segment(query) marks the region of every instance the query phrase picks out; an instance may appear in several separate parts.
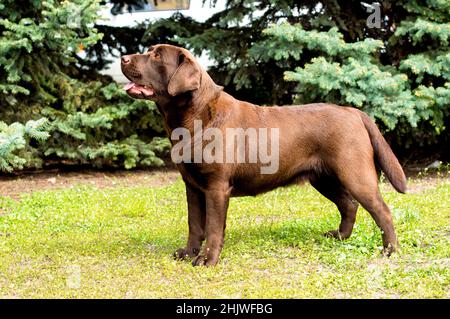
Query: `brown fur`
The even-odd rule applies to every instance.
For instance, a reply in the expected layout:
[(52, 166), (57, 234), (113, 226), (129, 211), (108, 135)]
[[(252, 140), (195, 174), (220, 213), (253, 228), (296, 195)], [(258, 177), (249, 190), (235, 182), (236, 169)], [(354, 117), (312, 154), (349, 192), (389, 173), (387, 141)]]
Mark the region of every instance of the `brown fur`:
[[(382, 169), (395, 188), (400, 192), (406, 192), (406, 179), (399, 162), (373, 122), (367, 115), (355, 109), (328, 104), (316, 104), (282, 107), (261, 107), (237, 100), (222, 90), (199, 65), (187, 50), (169, 45), (158, 45), (150, 48), (147, 53), (125, 56), (122, 61), (122, 72), (133, 82), (150, 88), (156, 93), (151, 96), (145, 96), (136, 90), (128, 90), (129, 95), (136, 98), (148, 98), (155, 101), (164, 119), (164, 124), (169, 137), (175, 128), (184, 127), (193, 132), (193, 120), (202, 120), (204, 128), (213, 127), (223, 131), (227, 128), (280, 128), (280, 159), (279, 170), (274, 174), (260, 174), (261, 163), (181, 163), (177, 165), (185, 183), (188, 205), (189, 236), (187, 246), (176, 251), (176, 258), (194, 257), (193, 265), (214, 265), (218, 262), (223, 243), (229, 197), (255, 195), (282, 186), (307, 180), (322, 194), (336, 204), (342, 218), (339, 228), (325, 234), (341, 239), (349, 237), (353, 227), (359, 202), (368, 210), (382, 231), (384, 251), (388, 256), (398, 245), (390, 211), (384, 202), (378, 189), (377, 165)], [(201, 249), (202, 243), (206, 238), (206, 245)]]

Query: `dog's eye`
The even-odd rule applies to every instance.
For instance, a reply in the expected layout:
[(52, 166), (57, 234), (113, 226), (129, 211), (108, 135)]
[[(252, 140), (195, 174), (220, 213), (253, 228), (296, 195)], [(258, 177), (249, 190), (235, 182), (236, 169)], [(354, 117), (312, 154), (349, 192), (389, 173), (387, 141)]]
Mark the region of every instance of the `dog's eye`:
[(153, 55), (154, 58), (156, 59), (160, 59), (160, 54), (157, 52), (156, 51)]

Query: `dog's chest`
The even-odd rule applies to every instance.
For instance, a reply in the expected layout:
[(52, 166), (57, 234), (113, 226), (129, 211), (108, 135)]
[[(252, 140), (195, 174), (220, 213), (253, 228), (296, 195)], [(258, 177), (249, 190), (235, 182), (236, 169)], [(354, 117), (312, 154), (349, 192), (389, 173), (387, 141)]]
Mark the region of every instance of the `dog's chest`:
[(203, 190), (208, 186), (208, 177), (203, 166), (193, 163), (181, 163), (176, 165), (182, 176), (184, 181), (191, 186), (195, 188)]

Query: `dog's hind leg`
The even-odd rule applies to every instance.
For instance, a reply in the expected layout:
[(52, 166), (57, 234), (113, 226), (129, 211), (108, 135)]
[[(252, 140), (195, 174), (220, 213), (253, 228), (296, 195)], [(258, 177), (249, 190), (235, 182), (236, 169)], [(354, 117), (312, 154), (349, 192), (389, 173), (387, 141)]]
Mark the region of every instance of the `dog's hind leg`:
[(370, 161), (365, 161), (361, 158), (357, 167), (341, 166), (341, 168), (338, 172), (339, 179), (348, 191), (371, 215), (382, 232), (383, 248), (384, 246), (383, 253), (388, 256), (398, 248), (398, 243), (396, 234), (394, 229), (391, 211), (390, 210), (384, 201), (379, 191), (378, 184), (378, 178), (374, 163)]
[(324, 236), (332, 237), (343, 240), (348, 238), (351, 235), (355, 221), (358, 207), (358, 203), (353, 198), (336, 177), (327, 175), (322, 176), (314, 176), (310, 177), (310, 182), (313, 187), (329, 200), (335, 203), (341, 215), (341, 221), (338, 229), (327, 232)]

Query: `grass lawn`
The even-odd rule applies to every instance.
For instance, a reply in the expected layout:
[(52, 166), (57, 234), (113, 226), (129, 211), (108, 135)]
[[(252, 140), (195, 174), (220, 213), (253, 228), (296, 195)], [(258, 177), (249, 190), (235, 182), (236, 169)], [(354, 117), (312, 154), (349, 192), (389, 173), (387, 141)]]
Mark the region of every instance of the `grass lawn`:
[(68, 189), (39, 191), (14, 197), (0, 196), (0, 297), (35, 298), (156, 298), (163, 297), (232, 298), (450, 298), (450, 183), (448, 177), (429, 187), (419, 188), (409, 194), (402, 196), (383, 184), (383, 194), (392, 211), (402, 250), (390, 258), (381, 257), (381, 233), (367, 212), (360, 208), (352, 238), (343, 242), (323, 237), (321, 233), (336, 228), (339, 222), (339, 215), (333, 204), (322, 197), (310, 186), (282, 188), (255, 198), (236, 198), (231, 200), (228, 216), (225, 244), (221, 261), (217, 267), (209, 268), (192, 267), (189, 261), (176, 261), (171, 257), (174, 251), (185, 244), (187, 233), (187, 217), (184, 187), (180, 179), (170, 185), (157, 187), (131, 187), (123, 186), (104, 189), (83, 185)]

